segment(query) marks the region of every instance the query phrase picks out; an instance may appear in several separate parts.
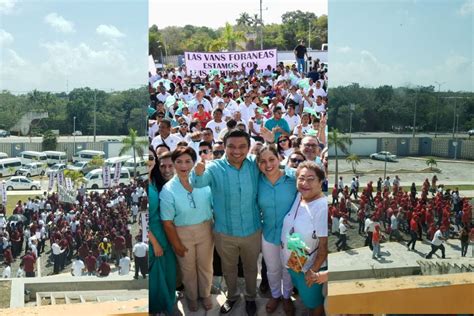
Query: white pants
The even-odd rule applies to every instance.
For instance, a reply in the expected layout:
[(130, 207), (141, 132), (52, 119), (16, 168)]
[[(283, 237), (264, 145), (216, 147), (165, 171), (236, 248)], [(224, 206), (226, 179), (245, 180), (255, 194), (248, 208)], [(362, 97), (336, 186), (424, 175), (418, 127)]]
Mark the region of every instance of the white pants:
[(267, 268), (267, 274), (269, 286), (271, 290), (272, 296), (274, 298), (278, 298), (282, 296), (282, 285), (283, 287), (283, 298), (290, 298), (292, 291), (293, 287), (292, 283), (291, 278), (285, 266), (282, 261), (281, 250), (281, 246), (270, 243), (266, 241), (262, 233), (262, 252)]

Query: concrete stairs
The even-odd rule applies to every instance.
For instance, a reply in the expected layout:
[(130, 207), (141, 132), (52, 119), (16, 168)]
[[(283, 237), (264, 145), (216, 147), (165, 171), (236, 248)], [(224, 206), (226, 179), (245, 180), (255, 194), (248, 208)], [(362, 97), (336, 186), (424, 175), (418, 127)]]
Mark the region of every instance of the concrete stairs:
[(463, 261), (454, 259), (443, 259), (431, 260), (426, 259), (422, 260), (418, 260), (417, 262), (420, 266), (422, 275), (437, 275), (446, 274), (459, 273), (474, 272), (474, 260), (467, 261)]

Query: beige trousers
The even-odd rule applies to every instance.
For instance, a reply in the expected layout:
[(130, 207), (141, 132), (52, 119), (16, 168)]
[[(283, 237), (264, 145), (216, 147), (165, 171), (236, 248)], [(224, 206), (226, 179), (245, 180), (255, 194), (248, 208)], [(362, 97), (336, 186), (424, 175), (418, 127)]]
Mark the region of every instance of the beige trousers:
[(199, 298), (206, 298), (210, 296), (213, 274), (213, 255), (214, 243), (212, 233), (211, 220), (195, 225), (176, 227), (177, 233), (182, 243), (188, 250), (183, 257), (177, 256), (182, 276), (182, 281), (185, 287), (185, 296), (188, 300), (195, 301)]
[(242, 262), (245, 281), (245, 299), (249, 301), (255, 300), (256, 294), (258, 267), (257, 262), (261, 249), (261, 229), (255, 233), (246, 237), (236, 237), (227, 235), (220, 233), (214, 233), (214, 238), (217, 252), (221, 258), (222, 270), (228, 288), (227, 299), (236, 301), (239, 297), (237, 290), (238, 266), (238, 260), (240, 255)]

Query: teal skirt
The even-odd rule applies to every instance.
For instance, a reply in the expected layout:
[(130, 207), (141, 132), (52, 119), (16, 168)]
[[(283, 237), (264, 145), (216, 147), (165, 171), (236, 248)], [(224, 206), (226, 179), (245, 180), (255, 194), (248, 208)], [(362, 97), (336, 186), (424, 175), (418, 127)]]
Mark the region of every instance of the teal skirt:
[(157, 313), (163, 313), (172, 314), (176, 301), (176, 270), (177, 264), (174, 252), (170, 249), (164, 251), (164, 255), (156, 258), (153, 253), (152, 247), (150, 247), (151, 250), (149, 255), (150, 259), (149, 265), (150, 269), (149, 274), (149, 312), (154, 314)]
[[(293, 284), (298, 290), (299, 295), (303, 303), (306, 307), (310, 309), (314, 309), (324, 304), (324, 298), (322, 290), (324, 284), (318, 284), (316, 283), (309, 287), (306, 284), (305, 277), (303, 272), (298, 273), (290, 269), (288, 269)], [(323, 268), (318, 271), (328, 270), (327, 268)]]

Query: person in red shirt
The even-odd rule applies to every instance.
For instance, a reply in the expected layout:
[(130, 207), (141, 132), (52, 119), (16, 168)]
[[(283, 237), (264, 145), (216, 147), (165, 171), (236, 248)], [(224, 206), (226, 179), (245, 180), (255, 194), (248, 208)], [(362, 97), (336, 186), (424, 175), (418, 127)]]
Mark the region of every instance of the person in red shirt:
[(374, 231), (372, 235), (372, 239), (373, 253), (372, 258), (374, 259), (381, 258), (380, 243), (381, 234), (380, 229), (380, 225), (376, 223)]
[(97, 264), (96, 258), (90, 250), (88, 256), (85, 257), (84, 262), (86, 266), (87, 270), (87, 273), (89, 276), (94, 274), (96, 267), (96, 262)]
[(102, 262), (99, 267), (97, 271), (97, 274), (100, 276), (108, 276), (111, 270), (110, 266), (107, 262), (105, 258), (103, 258)]
[(117, 235), (114, 240), (113, 249), (113, 256), (115, 259), (117, 267), (118, 266), (120, 258), (120, 254), (122, 253), (125, 248), (125, 243), (126, 241), (124, 237), (119, 235)]
[(31, 250), (28, 250), (27, 254), (23, 257), (22, 262), (22, 263), (24, 266), (25, 276), (28, 277), (35, 277), (35, 267), (36, 259), (32, 253)]
[(204, 111), (204, 105), (202, 104), (198, 104), (197, 109), (198, 110), (193, 116), (193, 118), (195, 118), (199, 120), (201, 127), (201, 128), (205, 128), (207, 124), (212, 118), (209, 112)]
[(13, 262), (13, 257), (11, 249), (11, 246), (9, 246), (3, 251), (4, 262), (10, 264)]
[(411, 218), (410, 223), (410, 231), (411, 239), (407, 245), (407, 250), (411, 251), (410, 250), (410, 245), (412, 245), (411, 250), (415, 250), (415, 246), (418, 236), (418, 221), (417, 223), (418, 218), (417, 215), (415, 215)]
[(338, 202), (338, 188), (337, 184), (335, 184), (332, 191), (332, 205), (336, 205)]

